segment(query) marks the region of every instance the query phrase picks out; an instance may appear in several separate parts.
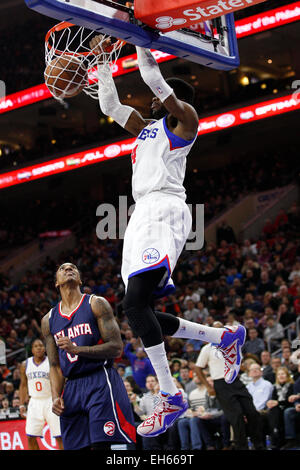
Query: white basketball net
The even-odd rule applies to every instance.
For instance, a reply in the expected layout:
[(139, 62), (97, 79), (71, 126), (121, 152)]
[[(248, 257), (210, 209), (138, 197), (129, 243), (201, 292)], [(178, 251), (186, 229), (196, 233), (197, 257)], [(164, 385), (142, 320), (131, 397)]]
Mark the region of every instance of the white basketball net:
[[(51, 29), (46, 36), (45, 47), (45, 58), (46, 68), (52, 61), (63, 57), (63, 64), (57, 62), (55, 66), (56, 70), (62, 70), (58, 74), (51, 76), (51, 69), (45, 75), (46, 82), (49, 77), (53, 83), (50, 91), (54, 98), (61, 101), (68, 96), (68, 91), (73, 90), (80, 89), (84, 86), (83, 91), (92, 98), (98, 100), (98, 75), (97, 64), (109, 65), (112, 69), (119, 56), (124, 42), (120, 40), (113, 42), (113, 38), (107, 35), (102, 35), (101, 41), (92, 50), (89, 45), (90, 41), (99, 33), (89, 30), (84, 27), (75, 26), (68, 23), (62, 22)], [(111, 48), (107, 51), (100, 53), (96, 53), (95, 49), (100, 47), (107, 39), (111, 39)], [(73, 80), (66, 80), (60, 76), (68, 69), (72, 64)], [(65, 82), (63, 88), (59, 87), (59, 83)], [(83, 73), (83, 68), (88, 74), (88, 82), (86, 73)], [(78, 66), (76, 71), (77, 62)]]

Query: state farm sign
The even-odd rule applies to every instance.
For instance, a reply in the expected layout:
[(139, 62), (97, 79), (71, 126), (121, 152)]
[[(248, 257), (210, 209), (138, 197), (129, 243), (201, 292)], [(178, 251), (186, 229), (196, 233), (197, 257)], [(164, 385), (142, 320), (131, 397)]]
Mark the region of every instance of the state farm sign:
[(206, 21), (242, 9), (262, 2), (266, 0), (198, 0), (197, 2), (189, 0), (182, 0), (172, 3), (168, 0), (160, 0), (158, 3), (151, 0), (135, 0), (135, 17), (151, 27), (166, 32), (182, 28), (189, 28), (199, 21)]

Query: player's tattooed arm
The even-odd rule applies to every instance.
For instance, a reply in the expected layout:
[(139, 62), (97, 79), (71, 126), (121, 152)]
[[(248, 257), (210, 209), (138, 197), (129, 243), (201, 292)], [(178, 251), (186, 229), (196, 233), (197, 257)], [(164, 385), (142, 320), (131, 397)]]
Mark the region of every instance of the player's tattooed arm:
[(52, 397), (53, 400), (61, 396), (64, 387), (65, 381), (61, 369), (59, 360), (58, 349), (53, 336), (50, 331), (49, 320), (49, 313), (43, 317), (41, 325), (42, 329), (42, 333), (44, 337), (46, 345), (46, 350), (50, 366), (50, 378)]
[(92, 359), (112, 359), (118, 357), (122, 354), (123, 346), (119, 327), (114, 316), (112, 309), (108, 301), (101, 297), (92, 296), (91, 307), (96, 318), (98, 326), (103, 343), (90, 346), (75, 346), (67, 337), (59, 338), (58, 345), (67, 352)]

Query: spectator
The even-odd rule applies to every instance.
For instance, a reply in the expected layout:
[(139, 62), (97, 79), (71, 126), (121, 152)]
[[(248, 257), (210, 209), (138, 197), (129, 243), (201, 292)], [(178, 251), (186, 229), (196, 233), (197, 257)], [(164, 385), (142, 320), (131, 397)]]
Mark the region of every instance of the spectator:
[(150, 361), (146, 356), (145, 350), (141, 347), (138, 348), (135, 355), (132, 351), (132, 343), (130, 342), (125, 345), (124, 350), (125, 356), (129, 359), (132, 369), (134, 379), (137, 384), (141, 389), (145, 389), (146, 377), (150, 374), (155, 375), (153, 368)]
[(185, 290), (185, 296), (183, 302), (183, 304), (184, 308), (189, 309), (189, 305), (188, 302), (191, 301), (192, 301), (194, 305), (198, 303), (200, 301), (200, 297), (199, 293), (193, 291), (192, 287), (191, 286), (187, 286)]
[(285, 327), (291, 324), (296, 321), (297, 317), (297, 315), (293, 312), (291, 312), (286, 304), (283, 303), (279, 305), (277, 316), (277, 321), (284, 327)]
[(179, 359), (174, 358), (172, 361), (170, 368), (173, 378), (174, 376), (177, 380), (179, 378), (180, 374), (181, 360)]
[(178, 429), (181, 445), (181, 450), (186, 450), (190, 449), (194, 450), (198, 450), (202, 449), (203, 444), (201, 438), (198, 423), (197, 411), (200, 406), (204, 406), (206, 402), (206, 390), (204, 385), (200, 381), (196, 374), (194, 374), (193, 380), (197, 387), (197, 388), (191, 391), (188, 396), (189, 408), (183, 417), (178, 421)]
[(240, 369), (242, 373), (241, 373), (239, 379), (240, 377), (241, 382), (246, 386), (250, 383), (252, 382), (252, 378), (249, 374), (250, 367), (251, 365), (256, 363), (256, 361), (252, 358), (244, 358), (242, 361), (241, 365), (241, 369)]
[(125, 379), (125, 365), (121, 364), (118, 364), (117, 366), (117, 370), (120, 376)]
[(197, 308), (199, 311), (199, 313), (196, 321), (200, 323), (205, 323), (206, 319), (209, 315), (208, 309), (205, 307), (203, 302), (201, 301), (197, 303)]
[(187, 395), (193, 390), (197, 388), (197, 384), (192, 379), (190, 376), (190, 370), (188, 366), (181, 365), (180, 369), (179, 382), (181, 383)]
[(300, 277), (300, 261), (296, 261), (289, 275), (288, 279), (289, 281), (293, 281), (295, 277)]
[(274, 283), (269, 279), (269, 275), (267, 271), (265, 271), (265, 270), (261, 272), (260, 278), (260, 282), (258, 283), (256, 291), (258, 295), (263, 296), (267, 291), (274, 292), (275, 288), (274, 287)]
[[(243, 300), (241, 297), (237, 297), (234, 302), (234, 306), (233, 307), (230, 311), (230, 313), (234, 314), (236, 318), (240, 321), (241, 321), (243, 316), (245, 312), (245, 308), (243, 304)], [(236, 290), (237, 292), (237, 289), (235, 285)]]
[[(284, 411), (284, 419), (285, 441), (285, 445), (280, 449), (285, 450), (297, 447), (299, 447), (299, 442), (297, 441), (296, 428), (296, 422), (299, 421), (300, 413), (300, 375), (293, 385), (293, 394), (289, 396), (288, 400), (291, 405), (291, 407), (286, 408)], [(298, 371), (300, 374), (300, 362), (298, 365)]]
[(187, 303), (187, 310), (184, 311), (183, 315), (185, 319), (190, 321), (197, 322), (198, 318), (200, 314), (200, 310), (196, 308), (195, 307), (195, 302), (194, 304), (193, 300), (188, 300)]
[(4, 385), (4, 389), (6, 396), (8, 399), (10, 404), (11, 404), (14, 396), (14, 386), (12, 382), (7, 381), (2, 385)]
[(267, 416), (271, 433), (272, 447), (275, 449), (279, 449), (283, 445), (284, 433), (283, 434), (284, 426), (284, 410), (292, 406), (290, 405), (289, 398), (293, 393), (293, 384), (294, 382), (288, 371), (285, 367), (278, 367), (276, 374), (275, 386), (274, 386), (271, 399), (267, 403), (268, 412)]
[(1, 401), (0, 414), (0, 418), (3, 419), (9, 415), (10, 411), (10, 404), (9, 400), (7, 396), (4, 396)]
[(235, 314), (230, 311), (227, 316), (226, 325), (227, 326), (238, 326), (240, 324), (237, 320)]
[(249, 309), (255, 312), (261, 312), (262, 310), (262, 304), (259, 300), (255, 299), (252, 293), (251, 292), (247, 292), (249, 293), (246, 293), (244, 303), (245, 309)]
[(250, 328), (248, 331), (248, 339), (245, 343), (243, 347), (243, 353), (245, 354), (249, 353), (254, 354), (259, 357), (260, 357), (265, 348), (265, 344), (263, 340), (260, 338), (258, 338), (258, 332), (256, 328)]
[(234, 280), (237, 278), (237, 279), (241, 279), (242, 278), (242, 274), (238, 272), (237, 268), (235, 267), (231, 267), (233, 268), (229, 269), (229, 273), (226, 279), (226, 283), (229, 285), (233, 285)]
[(261, 352), (260, 358), (261, 364), (261, 368), (263, 373), (263, 377), (265, 378), (265, 374), (268, 374), (273, 372), (273, 370), (271, 364), (271, 355), (269, 351), (265, 350)]
[(271, 372), (269, 369), (267, 372), (267, 370), (263, 372), (263, 377), (267, 380), (271, 382), (273, 384), (275, 384), (276, 378), (276, 374), (277, 370), (281, 365), (281, 361), (280, 357), (276, 356), (275, 356), (271, 358), (271, 364), (270, 362), (271, 368)]
[[(195, 362), (198, 356), (198, 352), (200, 348), (197, 350), (196, 351), (193, 342), (189, 341), (187, 341), (185, 347), (185, 351), (182, 355), (182, 359), (183, 359), (189, 362), (190, 361)], [(203, 342), (201, 342), (196, 340), (194, 341), (198, 342), (198, 344)]]
[(253, 380), (247, 385), (247, 389), (253, 398), (253, 402), (255, 407), (259, 412), (265, 410), (266, 408), (267, 401), (271, 398), (273, 389), (273, 385), (268, 381), (263, 378), (262, 373), (262, 369), (258, 363), (252, 363), (249, 368), (249, 375)]
[(273, 352), (280, 346), (280, 341), (284, 336), (284, 331), (282, 326), (279, 322), (278, 324), (275, 319), (271, 317), (270, 316), (267, 320), (267, 326), (264, 332), (264, 339), (269, 346)]
[(281, 359), (281, 366), (286, 367), (289, 371), (291, 374), (295, 371), (297, 370), (297, 366), (293, 363), (291, 359), (291, 355), (292, 355), (290, 347), (284, 347), (282, 348)]
[[(214, 394), (210, 394), (206, 390), (206, 401), (204, 406), (199, 406), (197, 412), (198, 420), (198, 424), (202, 441), (205, 445), (206, 450), (214, 450), (220, 446), (223, 449), (229, 449), (230, 445), (230, 427), (229, 423), (225, 417), (223, 411), (220, 406), (214, 392)], [(212, 390), (214, 390), (213, 381), (209, 375), (206, 378)], [(220, 435), (221, 439), (221, 443), (219, 445), (216, 435)]]
[(228, 224), (226, 219), (223, 219), (221, 223), (219, 225), (217, 229), (216, 238), (217, 236), (217, 243), (220, 244), (222, 240), (223, 240), (230, 244), (232, 243), (236, 243), (236, 237), (232, 227)]

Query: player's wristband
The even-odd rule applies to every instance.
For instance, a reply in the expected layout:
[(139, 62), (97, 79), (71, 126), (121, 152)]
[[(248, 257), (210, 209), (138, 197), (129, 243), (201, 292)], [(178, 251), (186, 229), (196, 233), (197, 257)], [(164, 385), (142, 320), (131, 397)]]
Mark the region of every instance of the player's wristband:
[(150, 50), (146, 49), (136, 46), (138, 63), (141, 76), (142, 76), (143, 80), (149, 87), (156, 96), (163, 102), (173, 93), (173, 90), (168, 84), (163, 77), (161, 73), (158, 65)]

